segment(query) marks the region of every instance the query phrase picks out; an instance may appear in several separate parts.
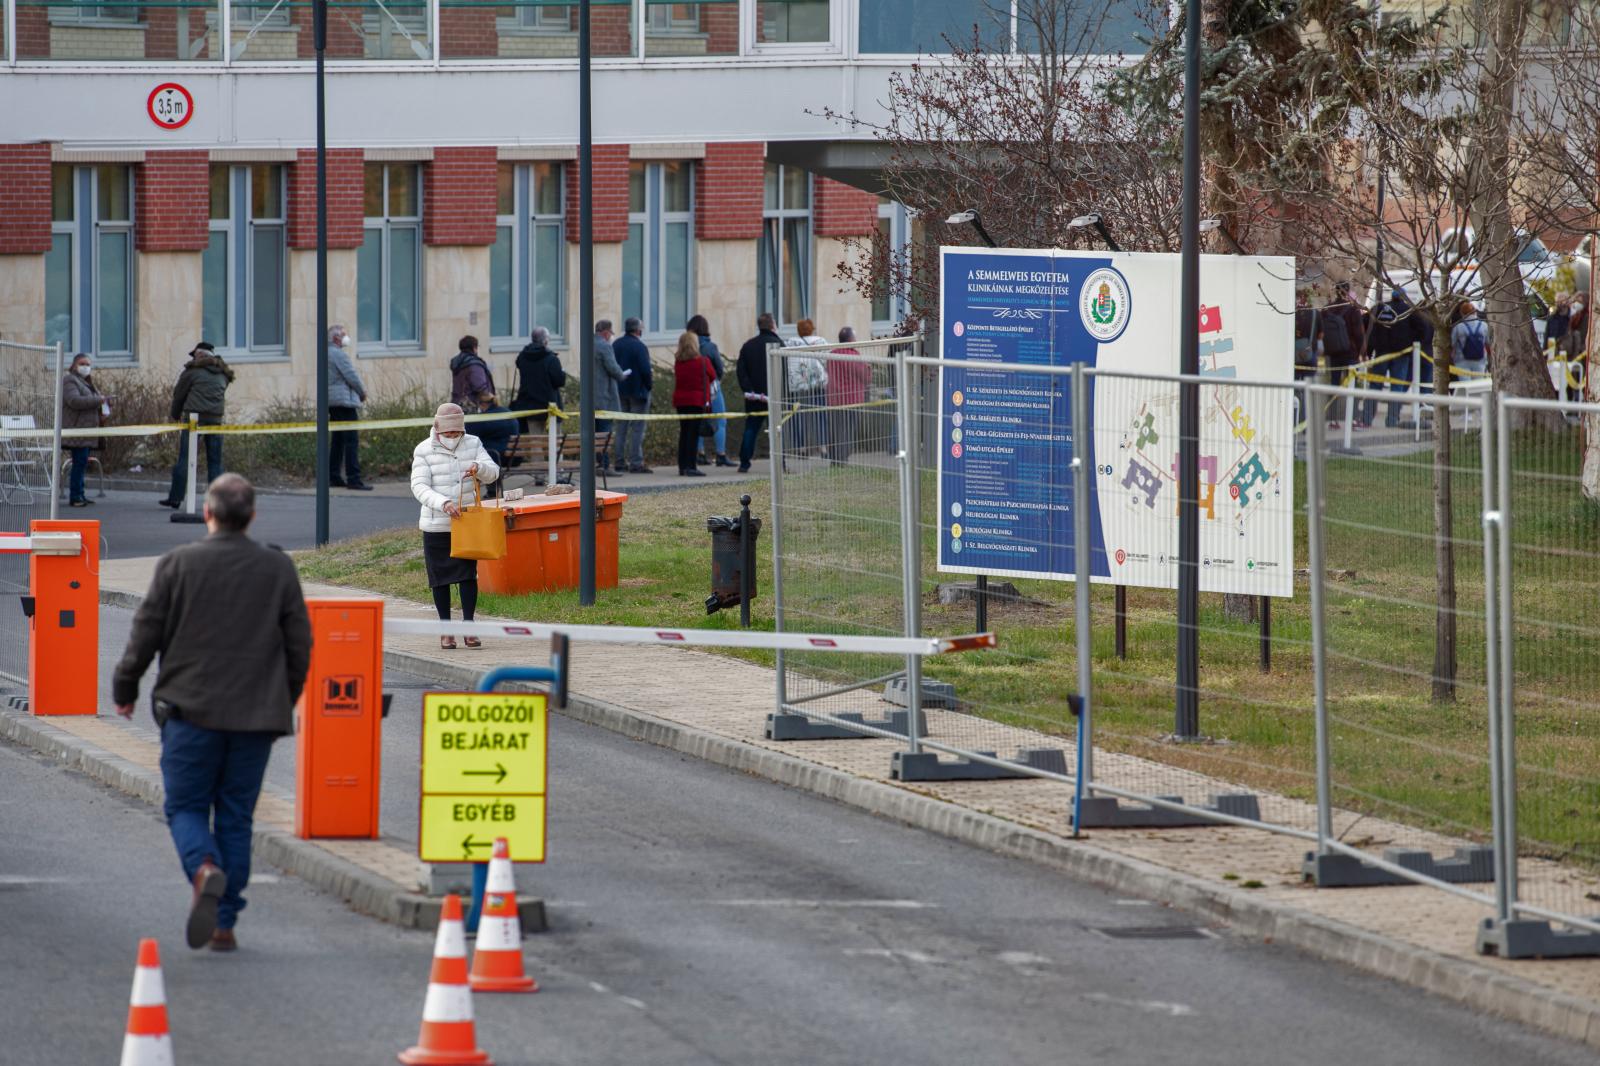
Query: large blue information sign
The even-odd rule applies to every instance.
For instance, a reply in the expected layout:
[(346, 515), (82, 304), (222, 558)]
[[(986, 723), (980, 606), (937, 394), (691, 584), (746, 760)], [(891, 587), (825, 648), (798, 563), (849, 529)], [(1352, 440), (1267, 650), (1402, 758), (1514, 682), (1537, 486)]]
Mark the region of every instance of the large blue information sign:
[[(944, 571), (1013, 576), (1055, 576), (1075, 574), (1073, 526), (1071, 378), (1060, 374), (1037, 374), (945, 367), (941, 373), (940, 510), (939, 567)], [(941, 321), (945, 356), (965, 361), (1061, 368), (1079, 360), (1093, 365), (1099, 342), (1090, 325), (1114, 337), (1129, 320), (1129, 287), (1109, 258), (1093, 259), (1047, 252), (971, 252), (946, 248), (942, 255)], [(1093, 305), (1089, 319), (1080, 314), (1078, 295), (1085, 277), (1094, 279)], [(1104, 557), (1091, 561), (1097, 575), (1106, 575)], [(1082, 441), (1093, 469), (1092, 440)]]
[[(965, 365), (940, 368), (938, 567), (940, 571), (1071, 580), (1076, 571), (1072, 457), (1080, 447), (1089, 471), (1090, 570), (1093, 581), (1171, 589), (1177, 580), (1179, 385), (1171, 378), (1178, 370), (1180, 265), (1177, 255), (949, 248), (941, 250), (942, 354)], [(1293, 260), (1280, 257), (1202, 256), (1200, 328), (1198, 443), (1201, 590), (1280, 596), (1293, 595), (1294, 431), (1292, 379)], [(1096, 371), (1088, 383), (1089, 426), (1073, 426), (1070, 367), (1079, 362)]]

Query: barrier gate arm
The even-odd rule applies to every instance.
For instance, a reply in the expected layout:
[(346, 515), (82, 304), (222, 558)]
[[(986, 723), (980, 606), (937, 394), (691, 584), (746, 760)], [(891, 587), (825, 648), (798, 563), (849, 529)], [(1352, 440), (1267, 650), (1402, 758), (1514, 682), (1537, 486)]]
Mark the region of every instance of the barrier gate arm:
[(384, 631), (401, 635), (548, 638), (563, 635), (571, 640), (610, 643), (629, 643), (866, 653), (927, 656), (997, 647), (996, 635), (987, 632), (948, 637), (896, 637), (706, 629), (667, 629), (607, 625), (521, 622), (507, 623), (448, 621), (428, 619), (385, 619)]

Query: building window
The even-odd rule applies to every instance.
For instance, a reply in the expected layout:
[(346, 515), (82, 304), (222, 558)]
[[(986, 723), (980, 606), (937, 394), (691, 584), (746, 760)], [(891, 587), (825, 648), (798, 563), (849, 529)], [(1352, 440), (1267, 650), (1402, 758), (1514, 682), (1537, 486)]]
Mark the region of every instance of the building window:
[(692, 269), (693, 198), (691, 165), (686, 162), (642, 163), (630, 163), (628, 236), (623, 248), (623, 316), (640, 318), (646, 333), (679, 332), (689, 316)]
[(758, 253), (758, 311), (771, 311), (780, 323), (790, 324), (811, 315), (811, 264), (812, 260), (811, 195), (810, 175), (802, 169), (767, 163), (764, 177), (764, 218)]
[(544, 326), (554, 336), (563, 336), (564, 174), (560, 163), (498, 164), (496, 241), (491, 249), (490, 335), (494, 340), (526, 339), (534, 326)]
[(285, 176), (282, 166), (271, 164), (216, 166), (210, 168), (210, 233), (203, 259), (203, 337), (218, 348), (232, 352), (283, 353), (285, 341), (286, 267), (285, 215)]
[(124, 165), (70, 166), (56, 164), (52, 169), (52, 246), (46, 257), (45, 341), (102, 358), (133, 358), (133, 177), (131, 168)]
[(365, 166), (364, 211), (365, 215), (364, 240), (358, 255), (357, 274), (358, 297), (357, 340), (362, 349), (420, 348), (421, 296), (421, 167), (411, 163), (377, 164)]
[(700, 32), (700, 3), (663, 3), (656, 0), (646, 0), (646, 28), (649, 35), (692, 35)]
[(832, 40), (830, 0), (757, 0), (755, 27), (757, 45), (826, 44)]
[(884, 256), (881, 291), (874, 291), (872, 303), (873, 328), (875, 333), (885, 335), (891, 332), (909, 316), (910, 214), (906, 207), (886, 197), (879, 197), (875, 254)]

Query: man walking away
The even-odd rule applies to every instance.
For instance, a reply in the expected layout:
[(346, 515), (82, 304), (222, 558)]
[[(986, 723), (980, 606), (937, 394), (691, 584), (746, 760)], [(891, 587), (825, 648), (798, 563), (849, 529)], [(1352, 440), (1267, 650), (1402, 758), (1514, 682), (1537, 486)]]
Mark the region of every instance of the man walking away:
[[(531, 342), (521, 350), (515, 362), (518, 379), (518, 387), (512, 402), (512, 410), (543, 410), (552, 405), (560, 407), (562, 387), (567, 379), (558, 357), (548, 347), (549, 331), (541, 325), (531, 330)], [(545, 432), (547, 417), (542, 414), (518, 420), (525, 433), (531, 425), (536, 432)]]
[[(174, 388), (169, 414), (170, 420), (187, 424), (189, 414), (196, 414), (199, 425), (219, 425), (224, 421), (226, 389), (235, 377), (234, 371), (215, 352), (212, 343), (202, 341), (196, 345)], [(177, 458), (173, 467), (169, 492), (159, 505), (176, 508), (182, 505), (188, 488), (188, 450), (193, 444), (186, 429), (180, 432)], [(204, 434), (206, 454), (207, 482), (216, 480), (223, 472), (221, 434)]]
[[(1469, 301), (1463, 301), (1459, 307), (1460, 319), (1453, 328), (1451, 333), (1453, 363), (1456, 370), (1474, 372), (1478, 375), (1485, 374), (1491, 349), (1487, 324), (1478, 316), (1475, 306)], [(1440, 383), (1448, 388), (1449, 382)], [(1467, 379), (1475, 375), (1468, 374)]]
[[(368, 399), (365, 386), (348, 353), (349, 337), (344, 325), (333, 325), (329, 331), (327, 356), (329, 388), (328, 397), (330, 423), (358, 421), (360, 407)], [(362, 482), (359, 460), (358, 431), (350, 429), (330, 432), (329, 471), (329, 485), (359, 491), (370, 491), (372, 487)]]
[(112, 678), (117, 714), (131, 719), (142, 676), (155, 656), (161, 659), (152, 698), (154, 716), (161, 731), (164, 811), (192, 895), (187, 925), (188, 946), (229, 952), (237, 947), (233, 930), (249, 879), (254, 812), (274, 740), (293, 731), (292, 708), (302, 692), (310, 660), (311, 631), (297, 573), (288, 555), (250, 539), (245, 532), (255, 514), (253, 487), (242, 475), (227, 474), (211, 482), (203, 506), (208, 536), (169, 551), (157, 563), (151, 585), (134, 618), (129, 641)]
[(475, 336), (467, 335), (458, 340), (458, 353), (449, 364), (452, 375), (452, 388), (451, 401), (462, 407), (465, 412), (474, 413), (477, 409), (477, 399), (483, 392), (496, 392), (490, 368), (478, 353), (479, 342)]
[(775, 319), (771, 313), (762, 313), (757, 319), (758, 333), (741, 346), (736, 365), (736, 371), (747, 414), (739, 454), (739, 472), (749, 472), (759, 438), (764, 429), (768, 407), (768, 349), (784, 347), (785, 341), (776, 331)]
[[(621, 410), (619, 386), (629, 375), (619, 365), (611, 341), (614, 334), (612, 320), (602, 319), (595, 323), (594, 349), (597, 374), (594, 395), (595, 410), (617, 412)], [(613, 430), (614, 419), (596, 417), (593, 428), (597, 434)], [(604, 473), (611, 465), (611, 454), (609, 450), (597, 456), (599, 470)], [(610, 472), (621, 473), (620, 464)]]
[[(624, 335), (613, 342), (614, 358), (625, 374), (619, 388), (622, 412), (632, 414), (645, 414), (649, 413), (653, 383), (653, 372), (648, 348), (641, 339), (642, 323), (638, 318), (630, 317), (624, 321)], [(615, 454), (630, 473), (650, 474), (653, 470), (644, 463), (643, 446), (647, 423), (641, 419), (621, 421), (620, 438), (615, 444)]]

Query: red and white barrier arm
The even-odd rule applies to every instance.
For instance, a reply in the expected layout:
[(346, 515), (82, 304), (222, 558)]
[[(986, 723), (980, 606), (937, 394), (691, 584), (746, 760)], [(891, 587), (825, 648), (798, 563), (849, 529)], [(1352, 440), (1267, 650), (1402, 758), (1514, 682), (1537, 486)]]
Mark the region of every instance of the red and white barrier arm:
[(564, 634), (573, 642), (635, 643), (699, 646), (926, 656), (996, 647), (997, 643), (994, 633), (919, 638), (684, 628), (678, 629), (581, 624), (503, 623), (386, 618), (383, 629), (389, 634), (423, 636), (473, 636), (483, 638), (508, 637), (548, 640), (554, 634)]
[(14, 533), (0, 533), (0, 554), (28, 554), (70, 556), (80, 554), (83, 549), (82, 536), (77, 532), (41, 532), (32, 534)]

